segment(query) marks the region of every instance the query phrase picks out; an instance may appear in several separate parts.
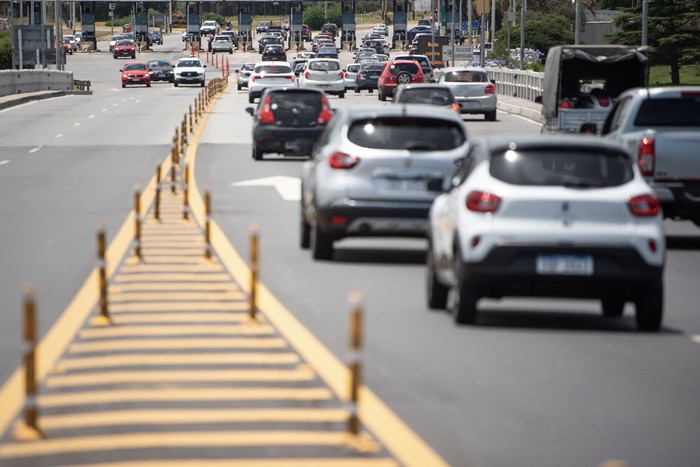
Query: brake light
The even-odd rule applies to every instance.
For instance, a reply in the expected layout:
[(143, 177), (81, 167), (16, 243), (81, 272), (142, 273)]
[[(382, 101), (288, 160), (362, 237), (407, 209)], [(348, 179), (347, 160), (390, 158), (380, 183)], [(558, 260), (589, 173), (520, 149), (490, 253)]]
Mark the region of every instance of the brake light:
[(329, 157), (328, 162), (331, 168), (336, 169), (350, 169), (358, 163), (360, 159), (356, 156), (352, 156), (341, 152), (333, 152)]
[(293, 75), (288, 76), (288, 77), (293, 83), (295, 80), (295, 76)]
[(472, 191), (467, 195), (466, 202), (466, 206), (469, 211), (491, 213), (496, 211), (500, 202), (501, 198), (497, 195), (481, 191)]
[(333, 115), (331, 111), (327, 100), (325, 96), (321, 96), (322, 102), (322, 108), (318, 115), (317, 122), (320, 125), (324, 125), (328, 123)]
[(344, 74), (345, 79), (346, 78), (348, 78), (348, 74), (346, 71)]
[(310, 74), (309, 71), (306, 71), (304, 75), (306, 79), (309, 79), (310, 78)]
[(641, 173), (645, 176), (653, 176), (655, 167), (655, 142), (653, 138), (649, 137), (643, 137), (639, 146), (637, 163)]
[(485, 88), (485, 94), (495, 94), (495, 86), (491, 83), (489, 83)]
[(342, 79), (343, 78), (343, 74), (341, 71), (339, 74), (339, 78)]
[(661, 209), (660, 204), (657, 198), (649, 193), (644, 195), (641, 195), (630, 198), (627, 202), (629, 208), (632, 214), (637, 217), (653, 217), (658, 215)]
[(275, 118), (270, 106), (271, 97), (272, 96), (268, 95), (265, 100), (259, 114), (259, 119), (261, 123), (266, 124), (275, 124)]
[(363, 78), (363, 74), (360, 72), (358, 72), (356, 76), (357, 78), (361, 79)]
[(459, 104), (455, 103), (452, 103), (450, 107), (451, 107), (451, 109), (457, 112), (460, 112), (460, 108)]
[(257, 77), (253, 75), (252, 77), (251, 75), (249, 79), (252, 81), (255, 81)]

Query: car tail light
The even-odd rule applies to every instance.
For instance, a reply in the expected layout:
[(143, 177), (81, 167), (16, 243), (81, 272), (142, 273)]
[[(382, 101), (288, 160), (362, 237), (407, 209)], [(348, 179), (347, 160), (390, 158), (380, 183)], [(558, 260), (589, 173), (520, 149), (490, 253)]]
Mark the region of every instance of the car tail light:
[(656, 253), (657, 249), (657, 243), (655, 240), (651, 239), (649, 239), (648, 242), (648, 246), (649, 250), (653, 253)]
[(271, 97), (269, 94), (265, 99), (259, 115), (260, 122), (264, 124), (275, 124), (275, 118), (270, 106)]
[(459, 104), (455, 103), (452, 103), (450, 107), (451, 107), (451, 109), (457, 112), (460, 112), (460, 108)]
[(254, 76), (250, 76), (249, 80), (254, 82), (255, 81), (257, 77), (253, 75)]
[(306, 79), (310, 79), (310, 75), (309, 71), (306, 71), (304, 75)]
[(339, 78), (342, 79), (343, 78), (343, 74), (341, 71), (339, 74)]
[(295, 80), (295, 76), (293, 75), (288, 76), (288, 77), (293, 83)]
[(644, 195), (641, 195), (630, 198), (627, 202), (629, 208), (632, 214), (637, 217), (653, 217), (658, 215), (661, 209), (660, 204), (657, 198), (649, 193)]
[(485, 88), (485, 94), (495, 94), (495, 86), (491, 83), (489, 83)]
[(317, 118), (317, 123), (320, 125), (324, 125), (328, 123), (333, 115), (327, 100), (325, 96), (321, 96), (322, 102), (322, 108)]
[(331, 224), (335, 226), (343, 226), (346, 224), (347, 220), (346, 216), (331, 216), (330, 221)]
[(477, 235), (477, 236), (472, 237), (471, 241), (470, 243), (472, 248), (476, 248), (480, 243), (481, 241), (481, 237)]
[(653, 176), (655, 167), (655, 142), (653, 138), (649, 137), (643, 137), (639, 146), (637, 163), (640, 170), (644, 176)]
[(356, 78), (362, 79), (363, 78), (363, 74), (360, 72), (358, 72), (356, 76)]
[(358, 163), (360, 159), (356, 156), (352, 156), (345, 153), (339, 152), (333, 152), (329, 157), (328, 162), (331, 168), (336, 169), (350, 169), (354, 167)]
[(500, 202), (501, 198), (497, 195), (481, 191), (472, 191), (467, 195), (466, 204), (467, 209), (471, 211), (489, 213), (495, 212)]

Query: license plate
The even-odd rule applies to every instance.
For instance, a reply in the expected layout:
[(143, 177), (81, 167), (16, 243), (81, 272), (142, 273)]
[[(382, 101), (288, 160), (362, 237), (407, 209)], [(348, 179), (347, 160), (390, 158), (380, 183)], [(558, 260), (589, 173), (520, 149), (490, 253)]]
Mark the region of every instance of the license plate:
[(294, 141), (286, 141), (284, 145), (286, 150), (294, 150), (294, 151), (298, 150), (298, 143)]
[(538, 255), (536, 262), (536, 270), (538, 274), (549, 275), (561, 275), (588, 276), (592, 275), (594, 271), (594, 265), (593, 258), (588, 255)]
[(387, 180), (387, 189), (391, 190), (410, 191), (426, 191), (427, 187), (425, 180), (410, 180)]
[(479, 103), (475, 101), (464, 101), (463, 103), (462, 101), (462, 106), (467, 108), (471, 108), (478, 107), (479, 105)]

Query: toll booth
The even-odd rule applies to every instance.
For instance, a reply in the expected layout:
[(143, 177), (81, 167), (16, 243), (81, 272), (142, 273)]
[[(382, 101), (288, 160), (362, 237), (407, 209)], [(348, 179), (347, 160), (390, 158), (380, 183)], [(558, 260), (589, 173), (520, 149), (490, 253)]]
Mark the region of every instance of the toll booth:
[(148, 15), (143, 2), (138, 2), (135, 6), (134, 17), (134, 31), (133, 31), (137, 41), (142, 43), (146, 43), (146, 47), (150, 46), (150, 38), (148, 34)]
[(82, 34), (81, 45), (90, 42), (92, 43), (92, 50), (97, 50), (97, 41), (95, 31), (95, 17), (94, 13), (95, 9), (95, 2), (80, 2), (81, 18), (82, 23), (81, 28)]
[(303, 47), (302, 27), (303, 21), (303, 15), (302, 4), (300, 3), (298, 7), (292, 7), (290, 15), (290, 26), (289, 45), (289, 49), (291, 49), (293, 43), (297, 50)]
[(409, 6), (409, 0), (393, 0), (393, 6), (394, 16), (393, 25), (392, 48), (403, 47), (407, 39), (408, 23), (407, 13)]
[(189, 42), (194, 45), (197, 49), (201, 49), (200, 24), (200, 17), (199, 2), (186, 2), (187, 22), (186, 30)]
[(351, 50), (356, 48), (356, 33), (355, 10), (355, 0), (342, 0), (342, 32), (340, 46), (342, 47), (347, 44)]
[(250, 6), (246, 5), (241, 5), (239, 9), (239, 16), (238, 20), (239, 28), (239, 41), (242, 41), (244, 51), (253, 49), (252, 44), (252, 16)]

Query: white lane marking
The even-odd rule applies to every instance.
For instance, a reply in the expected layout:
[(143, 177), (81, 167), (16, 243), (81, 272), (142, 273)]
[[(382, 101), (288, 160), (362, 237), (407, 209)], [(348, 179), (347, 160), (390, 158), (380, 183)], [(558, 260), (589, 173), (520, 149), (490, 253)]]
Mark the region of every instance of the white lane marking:
[(119, 105), (118, 103), (114, 103), (113, 106), (115, 107)]
[(30, 150), (29, 153), (32, 154), (37, 152), (43, 147), (39, 146), (37, 147), (36, 147)]
[(78, 122), (73, 125), (77, 127), (81, 126), (81, 124), (82, 123)]
[(105, 108), (104, 108), (100, 111), (105, 112), (109, 109)]
[(63, 136), (63, 134), (58, 134), (54, 137), (57, 138), (62, 138)]
[(0, 166), (10, 163), (10, 161), (8, 160), (2, 160), (4, 161), (0, 161)]
[(695, 335), (691, 337), (692, 340), (697, 343), (700, 344), (700, 335)]
[(297, 201), (301, 200), (301, 181), (299, 178), (284, 176), (274, 176), (263, 178), (231, 183), (230, 186), (234, 186), (238, 187), (245, 186), (270, 186), (274, 187), (282, 198), (287, 201)]
[(91, 119), (95, 117), (95, 116), (96, 115), (92, 114), (88, 116), (88, 119)]

